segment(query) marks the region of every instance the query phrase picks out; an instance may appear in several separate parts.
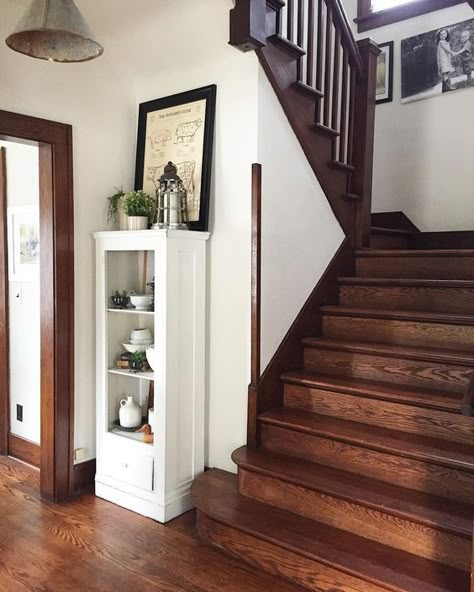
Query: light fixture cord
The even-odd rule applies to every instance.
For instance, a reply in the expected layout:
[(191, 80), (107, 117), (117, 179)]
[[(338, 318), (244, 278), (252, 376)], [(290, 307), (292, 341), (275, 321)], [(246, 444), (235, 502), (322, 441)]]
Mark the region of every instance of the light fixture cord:
[(46, 23), (49, 12), (50, 4), (50, 0), (45, 0), (44, 3), (44, 8), (43, 12), (41, 28), (44, 29), (46, 29)]

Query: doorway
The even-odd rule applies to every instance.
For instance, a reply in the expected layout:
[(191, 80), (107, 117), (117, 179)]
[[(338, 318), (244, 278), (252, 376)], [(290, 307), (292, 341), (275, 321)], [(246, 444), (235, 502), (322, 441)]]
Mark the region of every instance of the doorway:
[[(23, 115), (0, 111), (0, 140), (34, 143), (38, 150), (39, 174), (39, 233), (41, 244), (39, 259), (40, 319), (40, 418), (41, 446), (39, 451), (40, 487), (42, 497), (57, 502), (67, 499), (73, 492), (73, 446), (74, 374), (74, 255), (72, 165), (72, 128), (68, 125)], [(14, 439), (10, 433), (10, 397), (9, 340), (8, 251), (7, 178), (5, 150), (0, 151), (0, 196), (2, 203), (0, 220), (0, 454), (7, 455), (12, 446), (24, 446), (24, 442)], [(15, 456), (19, 457), (22, 451), (15, 450)]]

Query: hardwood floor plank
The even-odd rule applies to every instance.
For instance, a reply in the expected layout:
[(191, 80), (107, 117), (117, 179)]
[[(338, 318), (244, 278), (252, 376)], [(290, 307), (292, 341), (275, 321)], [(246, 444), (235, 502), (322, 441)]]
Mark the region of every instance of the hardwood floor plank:
[(271, 590), (286, 592), (297, 592), (300, 588), (277, 580), (271, 575), (259, 573), (217, 550), (203, 545), (196, 535), (194, 527), (194, 511), (165, 526), (87, 494), (59, 506), (39, 499), (39, 472), (11, 459), (0, 458), (0, 511), (2, 518), (0, 525), (0, 592), (119, 592), (123, 590), (129, 592), (156, 591), (165, 592), (264, 592)]

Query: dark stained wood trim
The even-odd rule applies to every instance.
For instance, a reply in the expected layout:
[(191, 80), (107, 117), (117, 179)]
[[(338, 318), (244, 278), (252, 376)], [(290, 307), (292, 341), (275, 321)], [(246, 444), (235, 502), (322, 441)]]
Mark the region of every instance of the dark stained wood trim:
[(283, 393), (284, 383), (279, 379), (283, 373), (303, 367), (303, 351), (302, 338), (321, 333), (322, 323), (322, 315), (321, 306), (338, 302), (338, 277), (342, 276), (353, 275), (355, 269), (351, 237), (346, 237), (329, 264), (324, 274), (320, 279), (299, 313), (264, 372), (254, 395), (254, 403), (252, 411), (255, 415), (249, 422), (249, 426), (254, 426), (253, 431), (249, 431), (249, 445), (259, 445), (259, 435), (257, 427), (257, 419), (258, 415), (274, 407), (281, 407), (283, 403)]
[(68, 125), (0, 110), (0, 136), (12, 139), (23, 139), (37, 142), (39, 146), (40, 188), (40, 229), (42, 245), (41, 254), (41, 408), (41, 475), (40, 484), (41, 494), (44, 498), (57, 502), (68, 498), (73, 492), (74, 367), (74, 244), (72, 172), (72, 128)]
[(354, 20), (357, 24), (359, 33), (422, 15), (431, 12), (464, 3), (465, 0), (418, 0), (402, 5), (372, 13), (370, 11), (370, 3), (363, 0), (359, 0), (358, 9), (358, 17)]
[(261, 215), (262, 201), (262, 168), (260, 164), (254, 163), (252, 167), (252, 210), (251, 279), (251, 380), (248, 390), (248, 443), (252, 446), (256, 446), (258, 385), (261, 375), (261, 227), (262, 219)]
[(251, 306), (251, 384), (256, 385), (260, 379), (261, 327), (261, 244), (262, 206), (262, 170), (261, 165), (255, 163), (252, 167), (252, 262), (251, 267), (252, 271), (251, 286), (252, 295)]
[(410, 242), (410, 246), (415, 249), (474, 249), (474, 230), (467, 231), (451, 231), (429, 232), (421, 232), (411, 238)]
[(255, 50), (264, 46), (266, 42), (266, 0), (236, 0), (234, 8), (230, 10), (230, 44), (244, 52)]
[(357, 79), (355, 89), (355, 114), (353, 139), (354, 143), (353, 152), (353, 164), (355, 168), (351, 183), (351, 193), (361, 196), (362, 199), (357, 208), (356, 233), (356, 245), (361, 246), (370, 246), (371, 211), (372, 203), (373, 159), (374, 148), (376, 89), (376, 76), (377, 60), (380, 50), (376, 44), (368, 38), (357, 43), (364, 65), (365, 76)]
[(26, 439), (10, 433), (8, 435), (8, 456), (18, 459), (37, 468), (40, 468), (41, 448), (38, 444)]
[(10, 423), (9, 410), (9, 392), (10, 388), (9, 373), (9, 324), (8, 259), (7, 214), (7, 181), (6, 158), (6, 150), (3, 146), (0, 150), (0, 455), (6, 455), (8, 450), (8, 436)]
[(74, 479), (74, 485), (73, 487), (75, 495), (85, 491), (89, 491), (94, 488), (96, 469), (96, 458), (88, 461), (74, 465), (73, 473)]

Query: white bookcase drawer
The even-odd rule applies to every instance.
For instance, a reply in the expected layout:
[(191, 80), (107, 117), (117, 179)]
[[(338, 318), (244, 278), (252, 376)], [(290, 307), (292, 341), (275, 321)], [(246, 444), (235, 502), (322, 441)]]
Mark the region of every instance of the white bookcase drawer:
[(109, 477), (147, 491), (153, 491), (154, 465), (154, 459), (149, 456), (145, 456), (129, 455), (125, 453), (115, 454), (109, 454), (105, 472)]

